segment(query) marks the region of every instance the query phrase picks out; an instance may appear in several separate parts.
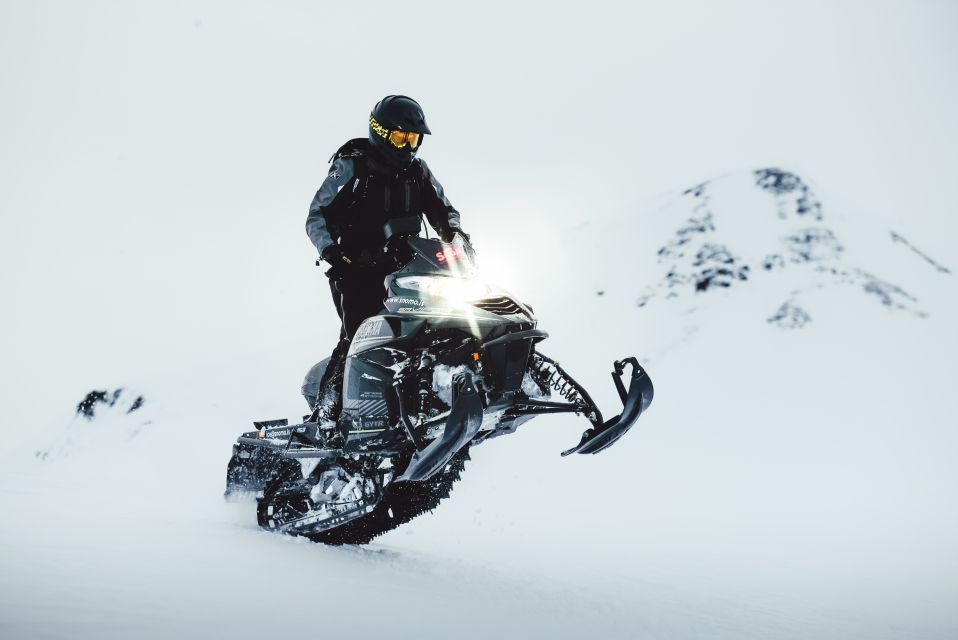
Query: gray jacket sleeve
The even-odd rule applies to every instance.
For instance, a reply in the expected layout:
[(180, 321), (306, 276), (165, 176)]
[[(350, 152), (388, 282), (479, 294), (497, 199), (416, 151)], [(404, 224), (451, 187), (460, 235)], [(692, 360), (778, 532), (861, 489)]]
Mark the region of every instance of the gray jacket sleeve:
[(444, 240), (448, 240), (456, 230), (461, 232), (460, 215), (447, 198), (441, 185), (424, 161), (419, 159), (423, 170), (424, 198), (423, 208), (427, 218), (431, 225)]
[(307, 234), (321, 255), (325, 249), (335, 243), (330, 231), (325, 215), (326, 210), (336, 199), (344, 185), (348, 184), (354, 176), (353, 160), (349, 158), (338, 158), (333, 161), (330, 167), (328, 175), (312, 200), (305, 226)]

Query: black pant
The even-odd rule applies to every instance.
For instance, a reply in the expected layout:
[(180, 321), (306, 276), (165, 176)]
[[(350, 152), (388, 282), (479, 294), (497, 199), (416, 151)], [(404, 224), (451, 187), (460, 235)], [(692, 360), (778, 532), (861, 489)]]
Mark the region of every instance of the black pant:
[(339, 413), (343, 381), (344, 367), (350, 342), (362, 322), (367, 318), (377, 314), (384, 308), (385, 289), (384, 284), (385, 274), (377, 269), (357, 270), (333, 277), (329, 280), (333, 301), (342, 323), (341, 334), (321, 381), (313, 419), (322, 418), (335, 421)]
[(379, 313), (384, 307), (385, 290), (384, 281), (386, 275), (380, 269), (359, 269), (344, 274), (329, 281), (334, 304), (342, 323), (341, 337), (352, 339), (363, 320)]

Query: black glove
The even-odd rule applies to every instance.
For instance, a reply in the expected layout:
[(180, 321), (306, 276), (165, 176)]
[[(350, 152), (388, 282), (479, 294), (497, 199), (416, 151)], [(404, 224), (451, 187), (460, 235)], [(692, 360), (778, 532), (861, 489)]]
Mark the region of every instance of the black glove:
[(455, 240), (455, 234), (459, 234), (463, 236), (467, 243), (470, 243), (470, 236), (463, 231), (457, 227), (450, 227), (447, 232), (445, 232), (441, 238), (443, 242), (449, 243)]
[(320, 258), (332, 266), (330, 272), (337, 273), (349, 267), (351, 261), (344, 253), (341, 246), (334, 244), (325, 248), (321, 254)]

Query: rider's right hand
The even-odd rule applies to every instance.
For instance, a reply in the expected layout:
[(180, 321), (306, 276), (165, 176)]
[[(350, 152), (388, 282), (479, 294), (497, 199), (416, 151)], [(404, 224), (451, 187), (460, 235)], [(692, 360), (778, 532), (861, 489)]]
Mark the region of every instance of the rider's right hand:
[(341, 246), (334, 244), (325, 248), (321, 254), (321, 259), (325, 261), (333, 267), (338, 268), (348, 267), (351, 263), (351, 261), (344, 253)]

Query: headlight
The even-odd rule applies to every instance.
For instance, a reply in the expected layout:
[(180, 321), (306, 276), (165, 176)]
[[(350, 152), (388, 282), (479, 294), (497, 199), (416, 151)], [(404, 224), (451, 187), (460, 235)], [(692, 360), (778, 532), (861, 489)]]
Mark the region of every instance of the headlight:
[(423, 292), (432, 297), (440, 297), (454, 303), (462, 303), (486, 297), (493, 293), (493, 287), (486, 283), (475, 279), (464, 279), (442, 276), (406, 276), (397, 278), (396, 283), (399, 287)]

